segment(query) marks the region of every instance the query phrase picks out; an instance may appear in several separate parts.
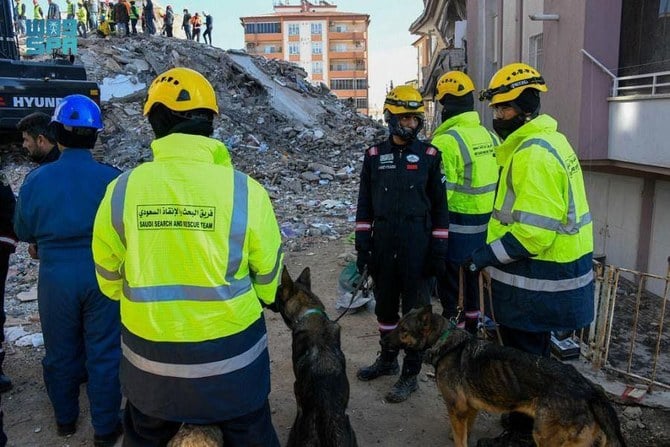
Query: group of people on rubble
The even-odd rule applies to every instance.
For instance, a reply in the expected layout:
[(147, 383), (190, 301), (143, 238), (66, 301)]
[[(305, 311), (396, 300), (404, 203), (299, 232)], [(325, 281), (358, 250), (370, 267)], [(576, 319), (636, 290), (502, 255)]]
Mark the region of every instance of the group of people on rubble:
[[(33, 6), (33, 13), (31, 18), (35, 20), (50, 19), (76, 19), (79, 37), (87, 37), (88, 33), (92, 31), (103, 37), (114, 34), (118, 36), (138, 35), (138, 22), (142, 33), (153, 35), (157, 32), (156, 27), (157, 15), (162, 21), (161, 35), (172, 37), (175, 24), (175, 15), (171, 5), (167, 5), (164, 11), (155, 10), (153, 0), (142, 0), (139, 5), (136, 0), (103, 0), (77, 0), (76, 6), (73, 0), (67, 0), (64, 14), (55, 0), (47, 0), (48, 6), (46, 14), (40, 4), (40, 0), (32, 0)], [(205, 43), (212, 45), (213, 16), (206, 12), (190, 14), (186, 7), (183, 11), (182, 25), (186, 38), (200, 42), (201, 32), (203, 26), (202, 37)], [(20, 37), (26, 35), (27, 7), (23, 0), (14, 0), (14, 25), (16, 35)]]
[[(125, 172), (93, 160), (91, 152), (104, 125), (99, 107), (84, 95), (64, 97), (51, 117), (35, 113), (19, 122), (26, 151), (40, 166), (26, 176), (16, 202), (7, 181), (3, 182), (0, 244), (5, 278), (9, 257), (20, 240), (30, 243), (29, 254), (39, 261), (38, 305), (45, 343), (44, 380), (61, 437), (77, 431), (79, 386), (86, 381), (96, 447), (113, 445), (123, 431), (123, 446), (165, 446), (183, 423), (220, 425), (226, 446), (279, 446), (269, 408), (270, 367), (263, 307), (272, 309), (283, 263), (281, 236), (269, 195), (257, 181), (235, 169), (225, 144), (211, 137), (219, 107), (211, 82), (194, 70), (178, 67), (159, 75), (150, 85), (143, 111), (156, 137), (151, 146), (155, 159)], [(475, 84), (464, 72), (446, 72), (435, 86), (443, 120), (428, 143), (418, 137), (424, 123), (424, 102), (418, 90), (406, 84), (389, 91), (383, 108), (390, 135), (365, 151), (354, 227), (358, 269), (373, 276), (380, 341), (396, 327), (401, 314), (430, 301), (430, 285), (435, 279), (444, 314), (474, 334), (483, 317), (478, 306), (477, 273), (484, 268), (492, 280), (494, 314), (505, 344), (539, 356), (549, 356), (550, 331), (582, 328), (593, 319), (592, 227), (579, 161), (554, 119), (540, 112), (540, 94), (548, 89), (538, 70), (518, 62), (501, 68), (480, 95), (494, 110), (493, 133), (483, 126), (474, 107)], [(404, 401), (417, 389), (422, 353), (406, 351), (401, 369), (398, 354), (384, 343), (374, 364), (358, 369), (357, 378), (366, 381), (385, 375), (401, 375), (385, 397), (392, 404)], [(478, 446), (532, 446), (532, 419), (512, 412), (501, 437), (479, 440)], [(463, 309), (459, 308), (459, 271), (465, 274)], [(0, 372), (0, 392), (11, 388), (11, 381)], [(122, 393), (128, 401), (119, 415)]]

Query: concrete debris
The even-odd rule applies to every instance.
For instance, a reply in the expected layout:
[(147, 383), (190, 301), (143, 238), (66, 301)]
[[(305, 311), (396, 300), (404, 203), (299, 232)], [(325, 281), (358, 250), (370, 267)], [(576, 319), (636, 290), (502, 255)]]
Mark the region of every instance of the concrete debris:
[[(148, 86), (157, 74), (176, 66), (192, 67), (208, 77), (216, 92), (220, 113), (215, 121), (213, 137), (223, 141), (230, 151), (234, 166), (259, 181), (267, 190), (273, 202), (283, 238), (285, 251), (300, 251), (322, 240), (345, 237), (353, 232), (358, 176), (365, 148), (386, 137), (386, 129), (377, 122), (356, 112), (351, 106), (342, 102), (323, 84), (310, 84), (303, 69), (292, 63), (249, 55), (242, 51), (225, 51), (192, 41), (141, 34), (130, 38), (101, 38), (94, 36), (79, 40), (79, 58), (86, 68), (89, 78), (100, 83), (105, 126), (95, 150), (95, 157), (126, 171), (152, 159), (150, 147), (153, 133), (142, 109)], [(29, 258), (25, 244), (21, 244), (13, 256), (7, 282), (6, 311), (13, 321), (28, 322), (24, 343), (33, 345), (39, 341), (30, 337), (39, 332), (39, 319), (29, 317), (37, 314), (37, 301), (22, 301), (27, 297), (33, 300), (39, 262)], [(25, 176), (35, 166), (28, 161), (19, 143), (2, 147), (2, 167), (16, 194)]]

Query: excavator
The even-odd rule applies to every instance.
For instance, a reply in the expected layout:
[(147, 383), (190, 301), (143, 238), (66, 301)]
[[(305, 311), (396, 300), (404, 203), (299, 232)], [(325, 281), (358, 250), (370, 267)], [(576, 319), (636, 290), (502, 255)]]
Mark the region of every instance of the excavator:
[(75, 57), (71, 54), (66, 57), (59, 57), (58, 52), (54, 50), (52, 59), (42, 61), (22, 60), (19, 51), (19, 40), (15, 33), (14, 24), (14, 0), (0, 0), (0, 133), (14, 133), (18, 122), (26, 115), (38, 111), (51, 114), (58, 103), (65, 96), (76, 93), (85, 95), (100, 103), (100, 89), (96, 82), (88, 81), (84, 65), (75, 63)]

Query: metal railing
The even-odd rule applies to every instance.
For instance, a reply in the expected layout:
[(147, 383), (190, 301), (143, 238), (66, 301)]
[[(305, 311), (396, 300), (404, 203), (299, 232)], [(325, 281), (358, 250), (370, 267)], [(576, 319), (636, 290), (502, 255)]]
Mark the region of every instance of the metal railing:
[(619, 77), (614, 78), (613, 83), (613, 92), (614, 96), (645, 95), (670, 94), (670, 71), (661, 72), (638, 75)]
[[(582, 355), (590, 360), (594, 370), (606, 369), (615, 372), (631, 379), (636, 382), (643, 382), (648, 388), (657, 387), (670, 389), (670, 331), (665, 324), (666, 310), (670, 292), (670, 265), (666, 277), (613, 266), (595, 263), (595, 320), (589, 327), (574, 335), (576, 341), (580, 342)], [(656, 281), (663, 291), (661, 295), (650, 292), (648, 285), (652, 281)]]

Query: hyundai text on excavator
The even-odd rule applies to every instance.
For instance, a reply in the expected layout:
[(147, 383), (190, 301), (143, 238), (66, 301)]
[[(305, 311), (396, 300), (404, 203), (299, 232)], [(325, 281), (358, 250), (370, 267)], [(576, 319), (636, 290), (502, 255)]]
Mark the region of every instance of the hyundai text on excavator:
[(54, 57), (51, 61), (34, 61), (20, 60), (18, 38), (15, 34), (13, 0), (0, 0), (0, 132), (15, 132), (18, 121), (30, 113), (38, 111), (51, 114), (58, 103), (65, 96), (76, 93), (88, 96), (99, 104), (101, 99), (98, 83), (87, 80), (86, 72), (83, 65), (74, 63), (74, 57), (70, 56), (68, 60)]

